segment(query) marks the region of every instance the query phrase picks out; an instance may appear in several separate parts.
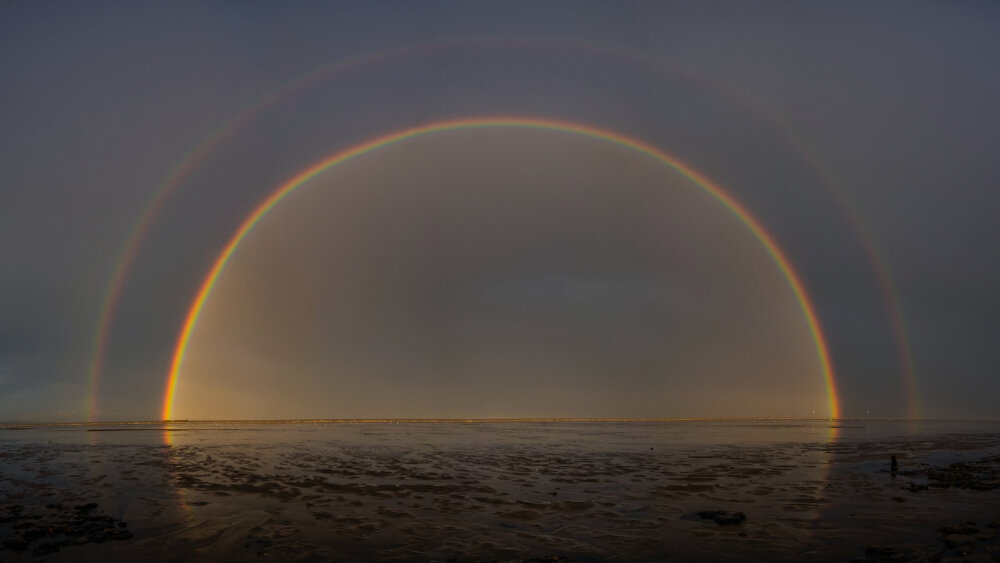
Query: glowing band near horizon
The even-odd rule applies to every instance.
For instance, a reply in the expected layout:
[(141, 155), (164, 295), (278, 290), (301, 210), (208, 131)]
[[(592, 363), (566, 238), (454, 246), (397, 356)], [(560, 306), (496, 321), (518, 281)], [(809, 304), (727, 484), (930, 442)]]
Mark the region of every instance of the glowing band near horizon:
[(840, 408), (833, 371), (824, 334), (816, 316), (815, 310), (801, 281), (783, 252), (759, 222), (739, 202), (698, 172), (649, 144), (617, 133), (585, 125), (548, 119), (525, 117), (476, 117), (434, 122), (387, 134), (348, 148), (318, 162), (297, 174), (281, 185), (260, 203), (243, 221), (224, 247), (202, 283), (188, 311), (178, 338), (167, 379), (162, 415), (163, 420), (172, 420), (175, 393), (180, 371), (192, 333), (202, 309), (227, 263), (241, 242), (263, 216), (294, 190), (330, 168), (352, 158), (395, 143), (422, 135), (455, 130), (492, 127), (515, 127), (572, 133), (602, 140), (631, 149), (651, 157), (672, 168), (704, 190), (737, 217), (763, 246), (786, 280), (801, 308), (810, 331), (821, 366), (828, 397), (829, 417), (840, 418)]

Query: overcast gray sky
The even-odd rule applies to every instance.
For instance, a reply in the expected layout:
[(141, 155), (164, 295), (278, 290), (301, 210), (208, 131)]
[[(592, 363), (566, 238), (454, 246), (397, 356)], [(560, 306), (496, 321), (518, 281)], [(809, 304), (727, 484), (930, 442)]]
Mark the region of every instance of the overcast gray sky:
[[(600, 127), (645, 141), (710, 177), (751, 212), (783, 248), (811, 296), (829, 343), (844, 416), (998, 417), (1000, 277), (996, 235), (1000, 81), (1000, 9), (988, 3), (508, 3), (221, 3), (177, 4), (7, 2), (0, 12), (0, 420), (158, 419), (167, 372), (184, 316), (207, 270), (244, 217), (278, 185), (320, 158), (379, 135), (444, 119), (491, 115), (523, 115)], [(508, 129), (416, 138), (329, 172), (267, 216), (234, 256), (200, 322), (177, 401), (192, 417), (483, 416), (648, 416), (807, 415), (824, 407), (815, 354), (787, 283), (738, 220), (695, 186), (634, 152), (568, 135)], [(173, 186), (126, 270), (95, 385), (91, 380), (98, 325), (118, 259), (142, 213), (172, 177)], [(233, 398), (269, 381), (273, 388), (254, 400)]]

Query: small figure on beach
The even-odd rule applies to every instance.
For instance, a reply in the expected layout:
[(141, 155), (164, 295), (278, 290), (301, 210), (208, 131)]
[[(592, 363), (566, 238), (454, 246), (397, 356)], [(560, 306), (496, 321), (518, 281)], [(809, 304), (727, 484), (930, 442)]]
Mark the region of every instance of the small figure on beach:
[(892, 478), (895, 478), (897, 474), (899, 469), (897, 459), (895, 455), (891, 455), (891, 465), (890, 469)]

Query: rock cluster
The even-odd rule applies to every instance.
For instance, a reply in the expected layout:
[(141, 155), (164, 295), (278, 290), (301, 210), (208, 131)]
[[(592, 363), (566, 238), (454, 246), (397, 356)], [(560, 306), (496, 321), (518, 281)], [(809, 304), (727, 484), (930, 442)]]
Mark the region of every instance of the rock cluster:
[(953, 463), (945, 468), (933, 468), (927, 470), (927, 478), (931, 481), (931, 485), (937, 487), (952, 487), (977, 490), (992, 490), (1000, 488), (1000, 457), (988, 457), (978, 461)]
[(0, 538), (0, 549), (23, 552), (31, 549), (32, 553), (39, 555), (57, 552), (67, 546), (129, 539), (133, 536), (127, 529), (127, 524), (103, 513), (94, 502), (70, 507), (60, 504), (52, 504), (27, 510), (21, 505), (11, 505), (6, 508), (5, 514), (0, 515), (0, 525), (5, 533)]
[(887, 563), (921, 561), (1000, 561), (1000, 545), (996, 544), (1000, 537), (1000, 520), (994, 520), (985, 526), (978, 525), (974, 522), (964, 522), (939, 528), (941, 545), (937, 546), (918, 544), (881, 545), (867, 547), (864, 558), (856, 559), (854, 563)]
[(698, 517), (704, 520), (711, 520), (720, 525), (738, 525), (743, 523), (746, 519), (746, 515), (742, 512), (731, 512), (715, 510), (708, 511), (702, 511), (697, 513)]
[[(905, 476), (925, 478), (927, 482), (921, 483), (908, 481), (900, 488), (912, 492), (928, 491), (932, 488), (956, 488), (976, 490), (982, 491), (1000, 489), (1000, 455), (969, 462), (957, 462), (944, 467), (928, 466), (928, 465), (900, 472)], [(897, 471), (892, 471), (894, 478)]]

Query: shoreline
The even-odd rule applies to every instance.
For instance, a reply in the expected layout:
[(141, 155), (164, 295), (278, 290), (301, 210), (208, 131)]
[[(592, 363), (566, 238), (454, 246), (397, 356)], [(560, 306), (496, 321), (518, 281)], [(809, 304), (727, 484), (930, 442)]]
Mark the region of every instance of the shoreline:
[(25, 422), (0, 422), (0, 430), (9, 430), (54, 427), (133, 426), (160, 426), (170, 424), (254, 424), (262, 425), (277, 424), (479, 424), (502, 423), (671, 423), (694, 422), (802, 422), (845, 423), (982, 423), (1000, 423), (1000, 419), (980, 418), (897, 418), (845, 417), (836, 418), (820, 417), (663, 417), (654, 418), (634, 417), (524, 417), (502, 418), (374, 418), (263, 419), (183, 419), (127, 421)]
[[(887, 423), (844, 427), (834, 439), (808, 422), (761, 425), (738, 421), (707, 425), (635, 424), (436, 425), (262, 424), (254, 427), (190, 428), (183, 432), (67, 432), (59, 427), (37, 427), (0, 435), (0, 500), (0, 559), (18, 561), (129, 560), (176, 561), (258, 560), (527, 561), (543, 557), (559, 561), (656, 560), (671, 557), (685, 560), (858, 561), (989, 554), (997, 540), (991, 522), (1000, 520), (1000, 425), (940, 425), (905, 435), (906, 425)], [(891, 473), (890, 456), (898, 458), (897, 474)]]

